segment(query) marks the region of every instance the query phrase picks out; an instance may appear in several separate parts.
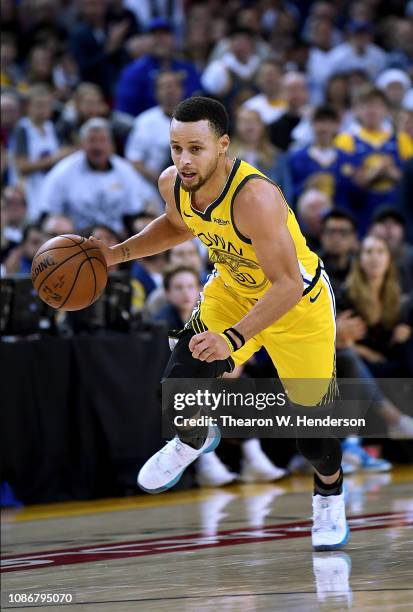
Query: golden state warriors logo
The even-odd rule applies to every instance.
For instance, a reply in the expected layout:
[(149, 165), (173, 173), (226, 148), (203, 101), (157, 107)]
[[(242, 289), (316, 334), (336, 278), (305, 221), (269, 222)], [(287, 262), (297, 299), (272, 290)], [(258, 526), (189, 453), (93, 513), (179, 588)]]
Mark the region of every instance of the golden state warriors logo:
[(224, 266), (231, 278), (244, 288), (252, 289), (255, 291), (265, 286), (268, 282), (261, 267), (254, 261), (235, 254), (226, 252), (222, 250), (210, 248), (209, 252), (209, 256), (212, 263)]

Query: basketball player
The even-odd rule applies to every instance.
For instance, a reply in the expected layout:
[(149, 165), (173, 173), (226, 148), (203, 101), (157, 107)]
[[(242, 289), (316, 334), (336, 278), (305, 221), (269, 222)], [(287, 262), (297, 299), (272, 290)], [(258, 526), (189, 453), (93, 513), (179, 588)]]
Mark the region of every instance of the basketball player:
[[(262, 346), (268, 351), (285, 386), (292, 379), (314, 379), (317, 383), (308, 389), (305, 384), (289, 388), (289, 397), (297, 405), (312, 407), (328, 400), (335, 374), (335, 318), (333, 294), (321, 261), (307, 246), (294, 215), (284, 199), (280, 189), (255, 168), (240, 160), (228, 158), (228, 116), (222, 103), (203, 97), (193, 97), (180, 103), (173, 113), (170, 129), (171, 152), (174, 165), (163, 172), (159, 180), (159, 190), (166, 203), (165, 213), (147, 226), (141, 233), (110, 249), (97, 240), (109, 265), (156, 254), (196, 236), (206, 245), (215, 268), (201, 295), (201, 299), (185, 329), (181, 333), (165, 370), (165, 378), (185, 378), (218, 377), (244, 362)], [(340, 441), (334, 438), (312, 439), (297, 437), (298, 449), (314, 468), (313, 522), (312, 539), (315, 550), (334, 550), (347, 543), (349, 532), (345, 514)], [(154, 493), (169, 489), (178, 481), (186, 467), (201, 454), (212, 450), (219, 444), (220, 432), (215, 426), (182, 430), (143, 466), (138, 477), (138, 483), (143, 490)]]

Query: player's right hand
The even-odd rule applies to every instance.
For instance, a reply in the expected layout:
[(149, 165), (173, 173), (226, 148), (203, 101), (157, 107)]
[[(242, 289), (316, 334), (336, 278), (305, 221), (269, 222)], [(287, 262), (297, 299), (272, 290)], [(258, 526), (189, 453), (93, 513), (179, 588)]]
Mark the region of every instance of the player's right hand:
[(89, 236), (89, 241), (97, 248), (101, 251), (105, 258), (107, 267), (115, 265), (119, 263), (118, 259), (114, 250), (106, 245), (104, 241), (93, 236)]

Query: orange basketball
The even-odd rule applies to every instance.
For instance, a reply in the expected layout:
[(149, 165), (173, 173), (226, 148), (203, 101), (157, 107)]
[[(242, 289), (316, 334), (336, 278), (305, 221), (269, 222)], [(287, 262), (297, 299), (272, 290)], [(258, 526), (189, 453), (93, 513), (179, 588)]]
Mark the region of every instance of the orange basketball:
[(89, 239), (75, 235), (63, 235), (54, 238), (43, 244), (33, 259), (31, 271), (33, 284), (41, 299), (51, 307), (68, 311), (80, 310), (93, 304), (100, 296), (104, 290), (107, 282), (107, 268), (105, 259), (100, 249), (93, 245)]

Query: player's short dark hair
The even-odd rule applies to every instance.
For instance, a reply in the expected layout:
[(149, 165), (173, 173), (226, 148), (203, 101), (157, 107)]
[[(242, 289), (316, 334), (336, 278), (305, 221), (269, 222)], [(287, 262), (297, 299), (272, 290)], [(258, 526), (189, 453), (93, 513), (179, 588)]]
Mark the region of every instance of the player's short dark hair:
[(327, 212), (323, 217), (321, 222), (323, 230), (329, 220), (333, 220), (335, 219), (348, 221), (351, 224), (354, 231), (357, 232), (357, 225), (356, 221), (354, 217), (350, 212), (345, 209), (339, 207), (335, 207)]
[(163, 284), (165, 291), (169, 290), (171, 283), (173, 279), (177, 274), (185, 272), (190, 273), (196, 278), (200, 285), (200, 278), (199, 273), (193, 266), (181, 264), (179, 265), (174, 265), (167, 267), (163, 273)]
[(316, 108), (313, 114), (312, 120), (313, 122), (327, 120), (334, 121), (338, 122), (339, 118), (337, 111), (332, 107), (327, 105), (323, 105)]
[(211, 98), (200, 96), (195, 96), (184, 100), (177, 105), (174, 110), (171, 118), (181, 122), (197, 122), (203, 120), (207, 120), (214, 131), (220, 137), (229, 132), (229, 119), (227, 111), (222, 103)]

